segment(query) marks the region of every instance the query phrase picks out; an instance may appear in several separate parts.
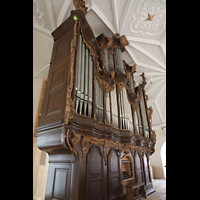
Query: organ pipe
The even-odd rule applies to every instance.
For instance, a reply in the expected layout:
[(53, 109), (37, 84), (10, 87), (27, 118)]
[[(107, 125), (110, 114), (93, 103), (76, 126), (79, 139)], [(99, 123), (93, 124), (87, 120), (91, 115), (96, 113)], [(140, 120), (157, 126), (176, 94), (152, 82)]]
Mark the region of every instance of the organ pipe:
[(89, 49), (88, 49), (83, 41), (82, 35), (80, 33), (79, 37), (78, 48), (78, 56), (77, 65), (76, 76), (76, 80), (75, 91), (76, 89), (75, 96), (75, 109), (78, 114), (87, 116), (91, 117), (92, 115), (92, 92), (93, 78), (92, 80), (93, 74), (93, 64), (92, 57), (91, 57)]
[[(117, 85), (110, 91), (106, 93), (102, 88), (103, 87), (95, 76), (96, 86), (94, 90), (95, 94), (93, 94), (93, 62), (92, 57), (89, 50), (83, 40), (81, 33), (79, 33), (78, 48), (77, 52), (78, 56), (76, 73), (75, 92), (75, 109), (76, 113), (90, 117), (92, 117), (93, 95), (95, 95), (96, 101), (95, 109), (96, 115), (96, 121), (103, 123), (105, 122), (116, 128), (126, 129), (135, 134), (139, 134), (149, 138), (150, 131), (148, 121), (147, 111), (146, 111), (144, 95), (143, 91), (141, 89), (141, 99), (138, 99), (137, 106), (133, 109), (128, 99), (128, 89), (124, 86), (117, 92)], [(125, 65), (124, 67), (122, 56), (122, 51), (119, 47), (114, 49), (113, 54), (105, 48), (102, 52), (102, 61), (103, 67), (101, 68), (108, 73), (111, 71), (115, 71), (122, 74), (127, 75), (127, 69)], [(129, 76), (129, 90), (132, 95), (135, 95), (136, 93), (133, 75), (133, 70)], [(105, 113), (103, 112), (105, 107)], [(129, 71), (130, 74), (130, 68)]]

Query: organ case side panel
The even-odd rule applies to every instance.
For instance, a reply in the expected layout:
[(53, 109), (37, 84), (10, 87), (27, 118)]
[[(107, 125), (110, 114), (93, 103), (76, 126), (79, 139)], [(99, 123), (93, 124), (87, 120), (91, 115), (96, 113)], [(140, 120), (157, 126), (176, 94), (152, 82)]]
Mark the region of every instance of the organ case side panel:
[(65, 33), (58, 36), (59, 30), (54, 31), (52, 34), (55, 40), (52, 55), (47, 83), (44, 94), (43, 105), (42, 105), (40, 121), (38, 126), (48, 125), (54, 123), (59, 123), (64, 121), (65, 116), (65, 112), (66, 94), (69, 86), (71, 66), (71, 42), (74, 36), (74, 20), (69, 17), (68, 23), (65, 28), (66, 28)]

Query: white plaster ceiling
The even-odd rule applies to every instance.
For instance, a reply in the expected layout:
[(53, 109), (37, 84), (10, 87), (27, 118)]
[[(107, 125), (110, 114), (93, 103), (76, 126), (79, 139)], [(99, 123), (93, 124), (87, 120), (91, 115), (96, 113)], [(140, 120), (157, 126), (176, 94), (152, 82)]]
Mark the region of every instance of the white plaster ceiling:
[[(121, 35), (125, 35), (130, 44), (126, 48), (126, 52), (123, 53), (123, 59), (130, 65), (136, 63), (137, 65), (135, 77), (137, 83), (142, 81), (140, 76), (141, 72), (145, 73), (147, 80), (147, 84), (145, 88), (149, 98), (148, 103), (153, 109), (152, 124), (155, 129), (166, 125), (166, 0), (86, 0), (86, 6), (89, 8), (86, 17), (96, 37), (102, 33), (104, 33), (108, 37), (115, 33), (119, 33)], [(70, 16), (70, 11), (75, 9), (71, 0), (33, 0), (33, 32), (51, 41), (53, 41), (51, 34), (62, 22)], [(36, 67), (34, 64), (33, 74), (36, 76), (44, 74), (44, 70), (48, 70), (49, 62), (43, 65), (45, 66)], [(155, 15), (152, 21), (146, 20), (148, 17), (148, 13), (151, 15)], [(152, 78), (152, 84), (149, 82)]]

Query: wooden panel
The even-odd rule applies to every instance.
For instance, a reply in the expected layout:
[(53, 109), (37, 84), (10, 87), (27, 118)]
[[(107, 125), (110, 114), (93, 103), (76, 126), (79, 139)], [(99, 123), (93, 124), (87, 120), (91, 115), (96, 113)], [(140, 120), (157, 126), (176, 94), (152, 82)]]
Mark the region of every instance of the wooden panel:
[(56, 199), (63, 199), (67, 198), (66, 187), (67, 184), (66, 184), (69, 178), (68, 176), (69, 170), (67, 169), (56, 169), (55, 171), (54, 184), (53, 193), (52, 197)]
[(120, 167), (119, 158), (117, 154), (115, 149), (111, 148), (108, 155), (108, 199), (110, 200), (114, 200), (121, 199), (122, 192), (122, 188), (120, 175), (121, 171)]
[(86, 198), (88, 200), (103, 200), (103, 156), (100, 150), (97, 146), (95, 146), (91, 148), (90, 151), (87, 156), (87, 168), (86, 183), (87, 181)]
[(144, 152), (144, 159), (143, 157), (144, 161), (144, 168), (145, 182), (146, 185), (150, 183), (151, 182), (150, 173), (148, 162), (148, 160), (146, 155)]
[(51, 90), (56, 88), (57, 87), (61, 86), (63, 84), (65, 75), (64, 72), (64, 65), (58, 68), (53, 72), (52, 77)]
[(135, 171), (135, 175), (136, 181), (137, 184), (143, 182), (142, 175), (142, 171), (141, 166), (140, 157), (138, 153), (139, 152), (136, 152), (134, 158)]
[(54, 55), (54, 59), (52, 60), (54, 61), (64, 56), (64, 55), (68, 55), (70, 52), (71, 46), (71, 42), (73, 35), (73, 26), (72, 26), (70, 31), (69, 31), (66, 33), (55, 42), (55, 46), (54, 51), (55, 51)]
[(42, 125), (59, 121), (64, 118), (64, 114), (65, 110), (64, 108), (66, 96), (67, 89), (69, 85), (70, 70), (71, 64), (71, 58), (70, 53), (69, 55), (57, 61), (50, 65), (50, 69), (46, 87), (45, 90), (42, 109), (42, 114), (41, 116), (39, 125), (41, 126)]
[(48, 176), (48, 180), (46, 190), (45, 200), (68, 200), (70, 199), (70, 195), (72, 178), (72, 164), (66, 163), (68, 164), (61, 163), (63, 164), (51, 163), (50, 162)]
[(51, 94), (49, 96), (49, 100), (47, 106), (48, 104), (47, 111), (47, 115), (45, 116), (50, 116), (54, 114), (56, 114), (60, 112), (61, 112), (61, 111), (63, 104), (64, 97), (63, 96), (63, 88), (60, 89), (55, 91)]

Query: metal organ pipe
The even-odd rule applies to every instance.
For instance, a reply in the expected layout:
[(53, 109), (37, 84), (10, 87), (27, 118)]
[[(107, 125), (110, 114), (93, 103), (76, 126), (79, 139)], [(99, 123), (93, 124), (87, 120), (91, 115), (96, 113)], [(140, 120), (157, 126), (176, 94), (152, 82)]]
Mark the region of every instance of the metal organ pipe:
[[(130, 104), (128, 100), (126, 87), (123, 87), (117, 95), (116, 84), (114, 90), (107, 93), (105, 104), (106, 112), (105, 110), (106, 123), (110, 124), (114, 127), (123, 129), (127, 129), (134, 133), (143, 135), (143, 126), (144, 128), (144, 136), (149, 138), (149, 131), (147, 115), (145, 104), (144, 94), (142, 90), (142, 96), (141, 100), (138, 104), (137, 109), (132, 114), (132, 109)], [(87, 116), (92, 117), (93, 93), (93, 62), (92, 57), (89, 50), (83, 40), (81, 33), (80, 32), (78, 43), (78, 56), (76, 72), (75, 93), (75, 105), (76, 113)], [(115, 70), (119, 73), (127, 74), (124, 68), (122, 57), (122, 52), (120, 48), (116, 48), (113, 54), (108, 55), (107, 49), (104, 50), (103, 60), (104, 70), (109, 71)], [(104, 99), (103, 91), (99, 84), (98, 80), (96, 78), (96, 87), (95, 91), (96, 99), (96, 120), (100, 122), (104, 122), (104, 112), (103, 111), (104, 105), (103, 97)], [(129, 80), (129, 87), (132, 94), (135, 93), (133, 73)], [(118, 111), (118, 107), (117, 103), (119, 99), (119, 113)]]
[(80, 33), (78, 45), (78, 57), (76, 73), (76, 83), (75, 87), (76, 91), (75, 96), (75, 108), (77, 113), (81, 115), (90, 116), (91, 118), (92, 114), (92, 87), (93, 83), (92, 79), (93, 75), (93, 63), (92, 58), (88, 49), (83, 41), (83, 39), (81, 33)]
[(115, 51), (114, 56), (115, 54), (115, 59), (116, 71), (120, 73), (126, 74), (125, 70), (123, 66), (122, 54), (121, 49), (117, 48)]
[(112, 112), (112, 122), (114, 127), (118, 128), (118, 114), (117, 101), (116, 90), (116, 86), (115, 88), (112, 92), (111, 90), (111, 98)]
[(96, 81), (96, 117), (97, 121), (102, 122), (103, 122), (103, 91), (100, 86), (97, 80)]
[(144, 98), (144, 94), (142, 90), (142, 96), (141, 100), (140, 105), (142, 116), (143, 121), (144, 131), (145, 132), (144, 135), (145, 137), (149, 137), (149, 130), (147, 116), (145, 104)]

